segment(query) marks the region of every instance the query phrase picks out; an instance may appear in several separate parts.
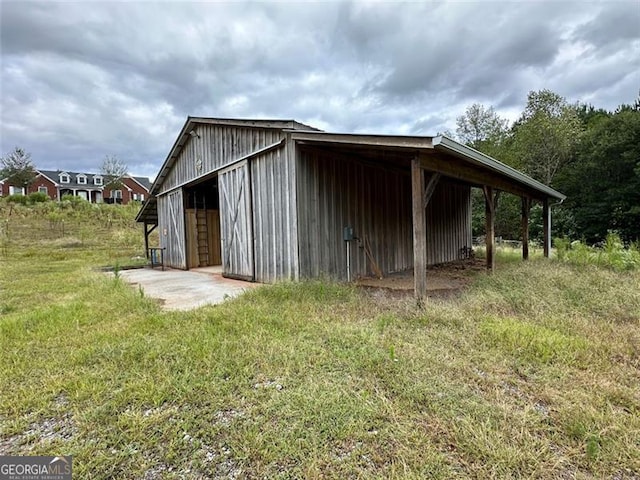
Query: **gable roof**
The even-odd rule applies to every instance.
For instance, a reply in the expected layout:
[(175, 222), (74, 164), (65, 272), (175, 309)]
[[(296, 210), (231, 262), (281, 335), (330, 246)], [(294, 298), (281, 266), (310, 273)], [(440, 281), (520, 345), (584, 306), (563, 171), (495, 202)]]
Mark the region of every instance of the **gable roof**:
[[(94, 183), (94, 177), (102, 178), (102, 174), (97, 174), (82, 172), (77, 172), (66, 170), (42, 170), (38, 169), (37, 171), (58, 186), (66, 188), (91, 189), (100, 189), (104, 186), (102, 184), (96, 185)], [(68, 174), (70, 182), (66, 183), (62, 183), (60, 180), (60, 174)], [(78, 183), (78, 177), (86, 178), (86, 183)]]
[(275, 129), (297, 131), (316, 131), (320, 132), (320, 130), (310, 126), (294, 120), (276, 120), (272, 119), (268, 120), (256, 119), (235, 119), (204, 117), (196, 117), (188, 116), (187, 119), (164, 162), (150, 189), (151, 194), (157, 193), (158, 189), (173, 166), (182, 148), (186, 143), (191, 132), (197, 124), (205, 124), (242, 127), (252, 128)]
[[(100, 173), (95, 173), (77, 172), (66, 170), (46, 170), (36, 169), (37, 172), (48, 179), (59, 187), (85, 189), (89, 188), (96, 189), (101, 189), (105, 186), (103, 181), (96, 185), (94, 181), (95, 178), (103, 179), (104, 175)], [(146, 177), (137, 177), (126, 175), (125, 178), (130, 178), (140, 185), (148, 191), (151, 184), (150, 180)], [(68, 174), (70, 182), (66, 183), (60, 183), (60, 174)], [(86, 177), (87, 181), (86, 183), (78, 183), (76, 178), (81, 177)]]
[(140, 177), (131, 176), (127, 177), (130, 178), (140, 185), (141, 186), (148, 191), (150, 190), (151, 186), (151, 182), (148, 177)]

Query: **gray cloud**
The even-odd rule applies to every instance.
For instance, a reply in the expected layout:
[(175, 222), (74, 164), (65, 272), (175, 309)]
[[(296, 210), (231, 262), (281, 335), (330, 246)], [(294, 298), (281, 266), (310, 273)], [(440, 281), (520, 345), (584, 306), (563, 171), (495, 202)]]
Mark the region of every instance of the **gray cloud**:
[(501, 114), (514, 118), (523, 107), (528, 91), (548, 87), (569, 98), (608, 108), (635, 100), (640, 84), (640, 9), (637, 2), (581, 3), (485, 3), (313, 3), (69, 2), (24, 2), (0, 0), (1, 97), (0, 154), (19, 144), (31, 153), (39, 167), (97, 171), (105, 154), (115, 154), (126, 160), (133, 173), (154, 176), (187, 115), (292, 118), (329, 130), (379, 133), (430, 134), (455, 129), (455, 118), (473, 101), (495, 106)]

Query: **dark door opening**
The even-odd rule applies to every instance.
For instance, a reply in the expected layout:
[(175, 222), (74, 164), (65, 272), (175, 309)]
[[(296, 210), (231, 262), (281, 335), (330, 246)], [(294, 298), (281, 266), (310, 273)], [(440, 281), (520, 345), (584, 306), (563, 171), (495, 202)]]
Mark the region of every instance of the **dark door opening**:
[(193, 268), (218, 265), (222, 265), (221, 251), (220, 215), (219, 210), (218, 180), (216, 176), (214, 178), (185, 189), (185, 216), (187, 244), (187, 268)]

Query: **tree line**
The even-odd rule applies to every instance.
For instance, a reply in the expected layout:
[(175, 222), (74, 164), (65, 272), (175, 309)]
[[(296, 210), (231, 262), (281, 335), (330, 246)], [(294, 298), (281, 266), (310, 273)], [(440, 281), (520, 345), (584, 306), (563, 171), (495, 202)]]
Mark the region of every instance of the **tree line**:
[[(519, 170), (565, 194), (567, 198), (562, 204), (553, 206), (553, 236), (579, 240), (594, 244), (604, 241), (609, 232), (615, 232), (627, 243), (640, 241), (640, 96), (633, 104), (624, 104), (612, 111), (581, 103), (571, 103), (565, 98), (549, 90), (530, 92), (523, 112), (513, 124), (498, 115), (493, 107), (476, 104), (469, 106), (463, 115), (457, 117), (456, 139)], [(512, 195), (502, 194), (499, 201), (496, 222), (496, 234), (511, 239), (520, 239), (520, 199)], [(473, 225), (475, 235), (484, 233), (484, 200), (481, 192), (474, 192), (474, 206)], [(541, 236), (541, 207), (532, 209), (531, 236)]]

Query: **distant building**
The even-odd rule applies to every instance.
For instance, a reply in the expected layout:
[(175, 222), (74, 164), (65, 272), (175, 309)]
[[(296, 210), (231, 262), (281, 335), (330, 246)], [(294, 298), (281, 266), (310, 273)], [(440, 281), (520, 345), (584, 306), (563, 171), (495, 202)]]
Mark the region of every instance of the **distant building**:
[(37, 176), (25, 192), (25, 187), (12, 185), (7, 179), (0, 180), (0, 196), (28, 194), (38, 192), (44, 193), (54, 200), (60, 200), (63, 195), (71, 195), (83, 198), (91, 203), (109, 203), (126, 204), (132, 201), (143, 201), (148, 198), (151, 181), (145, 177), (125, 176), (122, 180), (122, 187), (118, 189), (110, 189), (105, 187), (106, 182), (103, 176), (99, 174), (65, 171), (61, 170), (36, 170)]

